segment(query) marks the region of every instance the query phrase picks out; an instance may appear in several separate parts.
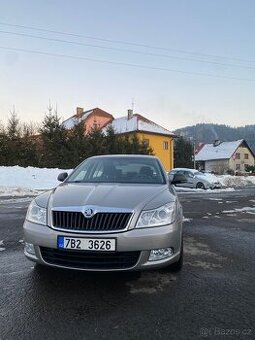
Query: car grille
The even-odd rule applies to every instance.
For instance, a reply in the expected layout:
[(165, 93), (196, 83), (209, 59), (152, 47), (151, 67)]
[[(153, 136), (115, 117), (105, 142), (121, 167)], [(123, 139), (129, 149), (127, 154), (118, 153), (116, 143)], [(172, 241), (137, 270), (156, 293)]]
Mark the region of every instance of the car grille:
[(120, 252), (111, 253), (109, 252), (94, 252), (71, 250), (63, 250), (50, 248), (40, 247), (42, 257), (44, 261), (48, 263), (65, 267), (70, 267), (80, 269), (94, 270), (98, 270), (125, 269), (132, 268), (138, 261), (140, 255), (140, 251)]
[(66, 230), (83, 231), (116, 231), (125, 229), (133, 213), (97, 213), (91, 218), (86, 218), (82, 212), (73, 212), (53, 211), (53, 227)]

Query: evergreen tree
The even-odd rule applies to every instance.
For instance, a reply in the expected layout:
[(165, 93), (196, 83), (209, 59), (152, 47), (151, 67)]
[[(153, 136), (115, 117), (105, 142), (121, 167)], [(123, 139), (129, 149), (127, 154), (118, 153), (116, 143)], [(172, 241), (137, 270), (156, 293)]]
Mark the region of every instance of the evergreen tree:
[(67, 162), (65, 167), (72, 168), (76, 166), (85, 159), (87, 158), (87, 155), (91, 153), (90, 150), (90, 146), (89, 139), (85, 134), (83, 122), (79, 124), (75, 125), (74, 128), (67, 133), (67, 154), (65, 158)]
[(116, 134), (112, 126), (113, 125), (109, 125), (106, 132), (106, 145), (107, 153), (112, 154), (119, 154), (121, 150), (120, 146), (121, 142), (119, 135)]
[(47, 167), (54, 167), (65, 168), (65, 158), (67, 149), (67, 144), (68, 140), (67, 136), (67, 132), (64, 127), (60, 122), (60, 118), (61, 119), (58, 115), (57, 111), (53, 112), (51, 107), (49, 107), (48, 112), (45, 116), (42, 124), (42, 128), (40, 130), (41, 135), (43, 144), (43, 150), (41, 162), (41, 165)]
[(182, 167), (189, 168), (193, 168), (193, 164), (192, 160), (193, 154), (193, 146), (191, 142), (187, 140), (186, 140), (182, 137), (175, 139), (174, 154), (174, 166), (175, 168)]
[(19, 160), (17, 164), (21, 166), (38, 166), (38, 155), (35, 131), (37, 131), (32, 123), (28, 124), (24, 123), (21, 130), (22, 135), (19, 142)]
[(19, 165), (20, 142), (21, 135), (20, 130), (20, 126), (19, 119), (16, 112), (15, 113), (15, 108), (10, 112), (10, 116), (8, 120), (7, 127), (6, 132), (7, 130), (7, 145), (6, 145), (8, 152), (6, 163), (7, 166), (18, 165)]
[(95, 155), (100, 155), (107, 154), (108, 152), (107, 146), (106, 143), (106, 138), (101, 129), (97, 128), (93, 128), (88, 135), (88, 140), (89, 148), (88, 150), (87, 157)]
[(9, 154), (9, 140), (5, 129), (4, 126), (0, 126), (0, 165), (8, 165), (9, 159), (8, 160)]
[(20, 138), (20, 126), (19, 119), (16, 112), (15, 111), (15, 107), (10, 113), (10, 118), (8, 119), (7, 130), (7, 134), (10, 140), (16, 140)]

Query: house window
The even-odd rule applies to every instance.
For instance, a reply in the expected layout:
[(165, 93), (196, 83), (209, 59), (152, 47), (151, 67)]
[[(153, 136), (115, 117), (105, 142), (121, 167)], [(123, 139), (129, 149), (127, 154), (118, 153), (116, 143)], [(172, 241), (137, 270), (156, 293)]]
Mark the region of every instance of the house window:
[(144, 146), (148, 147), (149, 145), (149, 139), (143, 139), (143, 142)]
[(247, 153), (245, 153), (244, 156), (245, 159), (249, 159), (249, 154)]
[(236, 153), (235, 156), (236, 159), (240, 159), (240, 153)]
[(168, 141), (163, 141), (163, 150), (168, 150), (169, 149), (169, 145)]
[(240, 170), (241, 169), (241, 165), (240, 164), (236, 164), (236, 170)]

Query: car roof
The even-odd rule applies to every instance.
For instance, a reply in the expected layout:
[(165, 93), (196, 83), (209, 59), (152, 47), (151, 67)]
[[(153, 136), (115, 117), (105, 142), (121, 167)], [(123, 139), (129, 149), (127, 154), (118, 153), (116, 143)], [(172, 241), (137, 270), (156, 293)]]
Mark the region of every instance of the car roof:
[(170, 171), (189, 171), (195, 173), (195, 172), (199, 172), (199, 170), (187, 168), (174, 168)]
[(149, 155), (135, 154), (107, 154), (103, 155), (99, 155), (88, 157), (91, 158), (120, 158), (118, 157), (126, 158), (130, 157), (135, 158), (146, 158), (157, 159), (158, 161), (158, 157), (153, 156)]

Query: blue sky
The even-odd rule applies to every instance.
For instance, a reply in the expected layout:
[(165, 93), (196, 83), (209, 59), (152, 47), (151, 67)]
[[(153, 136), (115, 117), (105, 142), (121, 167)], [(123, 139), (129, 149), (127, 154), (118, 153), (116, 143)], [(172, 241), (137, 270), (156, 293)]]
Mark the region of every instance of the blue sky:
[[(181, 0), (177, 1), (167, 0), (131, 0), (127, 1), (115, 0), (77, 0), (73, 1), (55, 0), (0, 0), (0, 121), (5, 123), (13, 105), (22, 121), (42, 121), (49, 101), (57, 105), (60, 116), (66, 118), (75, 113), (76, 105), (88, 109), (99, 107), (118, 117), (125, 115), (134, 97), (136, 111), (157, 122), (170, 130), (198, 123), (216, 123), (237, 126), (248, 124), (255, 124), (254, 112), (255, 102), (255, 48), (254, 41), (255, 23), (254, 19), (255, 5), (254, 0)], [(64, 33), (72, 33), (83, 37), (35, 30), (39, 28)], [(57, 54), (88, 59), (52, 56), (48, 54)], [(11, 24), (37, 28), (33, 29), (9, 25)], [(22, 52), (21, 49), (41, 53)], [(134, 64), (138, 66), (134, 67), (123, 64)], [(58, 39), (66, 42), (54, 41)], [(112, 62), (99, 62), (95, 60)]]

